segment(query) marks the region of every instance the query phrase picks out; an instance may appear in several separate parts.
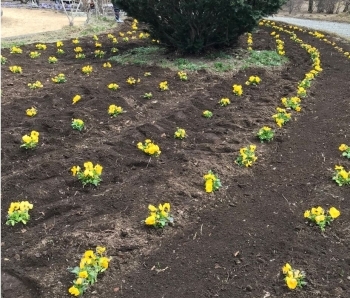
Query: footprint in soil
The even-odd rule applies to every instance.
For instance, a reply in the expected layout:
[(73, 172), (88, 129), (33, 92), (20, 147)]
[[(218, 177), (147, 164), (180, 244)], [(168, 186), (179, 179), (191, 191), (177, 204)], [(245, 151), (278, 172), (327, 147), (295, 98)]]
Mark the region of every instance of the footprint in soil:
[(39, 293), (36, 289), (35, 283), (34, 281), (24, 277), (17, 277), (15, 273), (11, 273), (4, 271), (1, 276), (1, 298), (14, 298), (12, 297), (20, 298), (26, 298), (39, 297)]

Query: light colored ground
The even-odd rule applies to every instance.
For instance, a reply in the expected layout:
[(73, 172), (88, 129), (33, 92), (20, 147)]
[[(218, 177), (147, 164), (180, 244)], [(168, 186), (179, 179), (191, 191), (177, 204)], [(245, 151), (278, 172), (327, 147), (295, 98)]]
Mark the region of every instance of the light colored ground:
[[(70, 24), (66, 15), (62, 13), (56, 12), (49, 10), (21, 8), (2, 8), (3, 12), (3, 15), (1, 19), (1, 38), (19, 36), (36, 33), (59, 30)], [(74, 26), (80, 26), (84, 24), (86, 20), (86, 16), (82, 17), (78, 16), (74, 18)]]

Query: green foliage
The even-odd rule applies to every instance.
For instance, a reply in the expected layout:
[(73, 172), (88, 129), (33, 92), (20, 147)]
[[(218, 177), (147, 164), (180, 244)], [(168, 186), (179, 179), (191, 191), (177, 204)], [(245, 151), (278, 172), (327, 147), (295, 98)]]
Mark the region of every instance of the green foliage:
[(162, 0), (163, 1), (139, 0), (113, 0), (113, 2), (126, 12), (130, 16), (134, 17), (139, 21), (143, 22), (149, 25), (150, 32), (152, 37), (168, 47), (182, 52), (191, 53), (199, 53), (211, 47), (233, 46), (237, 41), (240, 35), (246, 32), (251, 32), (261, 18), (277, 12), (285, 0), (208, 0), (186, 1)]
[(278, 55), (275, 51), (268, 51), (265, 50), (261, 51), (251, 51), (248, 60), (247, 58), (243, 67), (244, 68), (251, 66), (279, 66), (287, 62), (288, 60), (286, 57)]

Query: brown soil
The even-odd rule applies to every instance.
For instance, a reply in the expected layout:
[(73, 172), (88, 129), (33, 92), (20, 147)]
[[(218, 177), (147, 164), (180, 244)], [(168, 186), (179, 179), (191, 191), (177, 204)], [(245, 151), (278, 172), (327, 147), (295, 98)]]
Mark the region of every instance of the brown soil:
[[(282, 69), (245, 69), (233, 75), (220, 76), (203, 71), (188, 74), (189, 80), (185, 82), (179, 80), (175, 71), (154, 67), (112, 64), (111, 70), (101, 67), (110, 55), (111, 44), (105, 35), (99, 36), (107, 55), (103, 60), (93, 57), (94, 43), (91, 37), (79, 40), (87, 56), (87, 60), (75, 60), (72, 41), (65, 41), (65, 53), (56, 64), (48, 64), (48, 57), (56, 54), (56, 45), (51, 43), (37, 60), (30, 59), (28, 55), (36, 45), (23, 46), (23, 55), (10, 54), (7, 48), (1, 52), (9, 61), (2, 67), (2, 298), (69, 297), (67, 290), (75, 276), (66, 269), (77, 265), (83, 252), (104, 244), (112, 258), (110, 267), (84, 297), (315, 297), (348, 297), (350, 282), (349, 187), (339, 187), (331, 180), (334, 164), (342, 164), (350, 169), (350, 162), (341, 157), (338, 148), (341, 143), (349, 143), (349, 93), (350, 61), (331, 46), (305, 33), (297, 32), (299, 37), (320, 50), (324, 71), (313, 83), (307, 98), (303, 100), (303, 113), (293, 113), (293, 121), (277, 131), (274, 141), (268, 144), (259, 144), (255, 136), (257, 130), (264, 125), (275, 126), (271, 117), (283, 96), (293, 96), (298, 83), (311, 68), (310, 56), (282, 32), (289, 63)], [(147, 228), (141, 222), (147, 215), (147, 205), (171, 202), (175, 225), (160, 231)], [(325, 207), (336, 206), (343, 214), (322, 234), (319, 228), (305, 224), (303, 211), (317, 205)], [(84, 188), (70, 172), (70, 168), (89, 160), (104, 167), (101, 186)], [(4, 224), (9, 202), (26, 199), (34, 204), (30, 222), (25, 226), (8, 227)], [(284, 283), (280, 268), (287, 262), (306, 271), (308, 285), (303, 290), (289, 291)], [(240, 148), (251, 144), (257, 144), (258, 161), (251, 169), (240, 168), (234, 162)], [(275, 45), (268, 28), (263, 28), (253, 35), (255, 50), (274, 49)], [(219, 174), (223, 187), (214, 194), (204, 193), (203, 176), (210, 169)], [(136, 148), (136, 143), (150, 138), (160, 145), (162, 152), (159, 158), (149, 158)], [(33, 151), (20, 150), (21, 136), (32, 130), (40, 131), (40, 145)], [(243, 97), (232, 96), (232, 84), (244, 84), (249, 75), (259, 75), (263, 82), (257, 87), (244, 87)], [(108, 106), (113, 103), (122, 106), (126, 112), (113, 119), (107, 115)], [(71, 130), (71, 118), (82, 118), (87, 128), (81, 133)], [(121, 42), (117, 45), (120, 53), (148, 42), (136, 41)], [(185, 128), (189, 137), (182, 141), (172, 138), (176, 127)], [(67, 83), (54, 84), (50, 78), (62, 72), (67, 76)], [(45, 88), (31, 91), (26, 85), (39, 79)], [(39, 114), (32, 118), (25, 117), (25, 109), (36, 106)], [(221, 97), (229, 97), (233, 104), (224, 108), (216, 104)], [(82, 65), (93, 65), (94, 72), (89, 76), (81, 74)], [(130, 76), (142, 79), (134, 88), (127, 85), (126, 79)], [(11, 64), (23, 67), (23, 74), (12, 74), (8, 68)], [(168, 80), (170, 91), (158, 92), (158, 83)], [(214, 117), (206, 120), (200, 115), (205, 108), (213, 111)], [(110, 92), (105, 85), (117, 82), (122, 89)], [(80, 93), (83, 100), (72, 106), (72, 96)], [(141, 97), (147, 91), (155, 95), (150, 101)], [(130, 28), (126, 23), (119, 29), (126, 32)], [(153, 73), (149, 78), (142, 75), (147, 71)], [(349, 51), (350, 45), (337, 43)], [(246, 48), (245, 38), (239, 46)], [(164, 59), (175, 59), (169, 53)]]
[[(64, 27), (69, 25), (69, 21), (66, 15), (62, 13), (49, 10), (20, 8), (2, 8), (3, 12), (3, 15), (1, 19), (1, 38), (10, 37), (20, 36), (37, 33), (51, 31), (59, 30)], [(78, 16), (74, 18), (74, 26), (81, 26), (86, 22), (86, 17)]]

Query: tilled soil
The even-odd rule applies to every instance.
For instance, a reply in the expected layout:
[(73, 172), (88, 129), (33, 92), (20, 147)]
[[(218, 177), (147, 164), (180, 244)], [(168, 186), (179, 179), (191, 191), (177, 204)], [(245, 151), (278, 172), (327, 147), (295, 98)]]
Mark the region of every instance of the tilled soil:
[[(1, 52), (9, 60), (2, 68), (2, 294), (4, 298), (21, 297), (69, 297), (68, 290), (74, 277), (66, 268), (76, 266), (85, 250), (104, 244), (111, 259), (110, 267), (83, 297), (347, 297), (350, 290), (349, 228), (350, 194), (349, 187), (338, 187), (331, 179), (335, 163), (350, 168), (350, 162), (341, 157), (338, 148), (341, 143), (349, 143), (350, 119), (350, 61), (331, 46), (299, 30), (296, 34), (305, 42), (320, 49), (323, 72), (316, 78), (302, 103), (302, 113), (293, 113), (293, 120), (276, 132), (275, 140), (268, 144), (260, 144), (255, 136), (258, 129), (265, 125), (276, 127), (271, 117), (282, 97), (294, 95), (298, 83), (311, 68), (312, 63), (308, 53), (281, 32), (289, 62), (285, 67), (276, 69), (250, 68), (225, 76), (206, 71), (188, 72), (189, 81), (180, 81), (175, 71), (154, 66), (119, 65), (111, 61), (112, 69), (103, 68), (113, 46), (105, 34), (98, 38), (107, 54), (103, 59), (94, 58), (95, 43), (91, 37), (79, 40), (87, 56), (85, 60), (76, 60), (72, 41), (64, 41), (65, 56), (56, 55), (56, 44), (50, 44), (37, 60), (28, 58), (35, 45), (22, 46), (23, 55), (10, 54), (7, 48)], [(141, 222), (147, 215), (147, 205), (170, 202), (176, 224), (161, 231), (145, 227)], [(305, 223), (303, 211), (317, 205), (325, 207), (336, 206), (343, 214), (323, 233), (316, 227)], [(89, 161), (103, 165), (102, 183), (97, 187), (83, 187), (70, 172), (70, 167)], [(30, 222), (25, 226), (6, 227), (5, 220), (10, 201), (27, 200), (34, 204)], [(284, 284), (281, 268), (286, 262), (306, 271), (306, 288), (292, 292)], [(258, 161), (250, 168), (241, 168), (234, 163), (240, 148), (251, 144), (257, 145)], [(262, 27), (253, 36), (255, 50), (274, 50), (276, 41), (270, 36), (271, 29)], [(203, 176), (209, 169), (218, 174), (224, 187), (213, 194), (204, 193)], [(31, 151), (20, 150), (21, 136), (33, 130), (41, 132), (38, 148)], [(158, 158), (146, 156), (135, 145), (149, 138), (160, 146), (162, 153)], [(120, 53), (149, 43), (139, 40), (116, 44)], [(111, 119), (107, 113), (109, 104), (121, 105), (126, 112)], [(71, 118), (82, 118), (87, 128), (80, 133), (71, 129)], [(259, 86), (245, 86), (245, 82), (250, 75), (257, 75), (263, 80)], [(176, 141), (173, 136), (177, 126), (186, 129), (188, 138)], [(232, 84), (244, 84), (244, 96), (238, 98), (232, 94)], [(61, 72), (66, 75), (67, 83), (55, 84), (50, 79)], [(25, 117), (25, 110), (33, 105), (39, 110), (34, 118)], [(37, 80), (43, 83), (43, 89), (30, 90), (27, 85)], [(23, 68), (23, 74), (13, 74), (7, 68), (15, 64)], [(223, 97), (230, 97), (232, 104), (221, 108), (217, 102)], [(130, 76), (142, 79), (136, 86), (128, 86), (126, 79)], [(88, 76), (82, 74), (81, 67), (90, 64), (94, 72)], [(168, 80), (169, 91), (159, 92), (158, 84)], [(200, 116), (205, 109), (213, 111), (213, 118), (207, 119)], [(120, 85), (120, 91), (108, 90), (107, 85), (114, 82)], [(83, 95), (81, 101), (72, 106), (72, 97), (77, 94)], [(58, 64), (48, 64), (48, 56), (57, 56)], [(153, 98), (149, 100), (143, 98), (144, 92), (153, 92)], [(350, 51), (350, 45), (337, 42), (346, 50)], [(126, 24), (119, 29), (124, 32), (130, 28)], [(161, 59), (175, 59), (169, 53)], [(238, 46), (247, 47), (244, 38)], [(151, 76), (143, 77), (144, 72), (151, 72)]]

